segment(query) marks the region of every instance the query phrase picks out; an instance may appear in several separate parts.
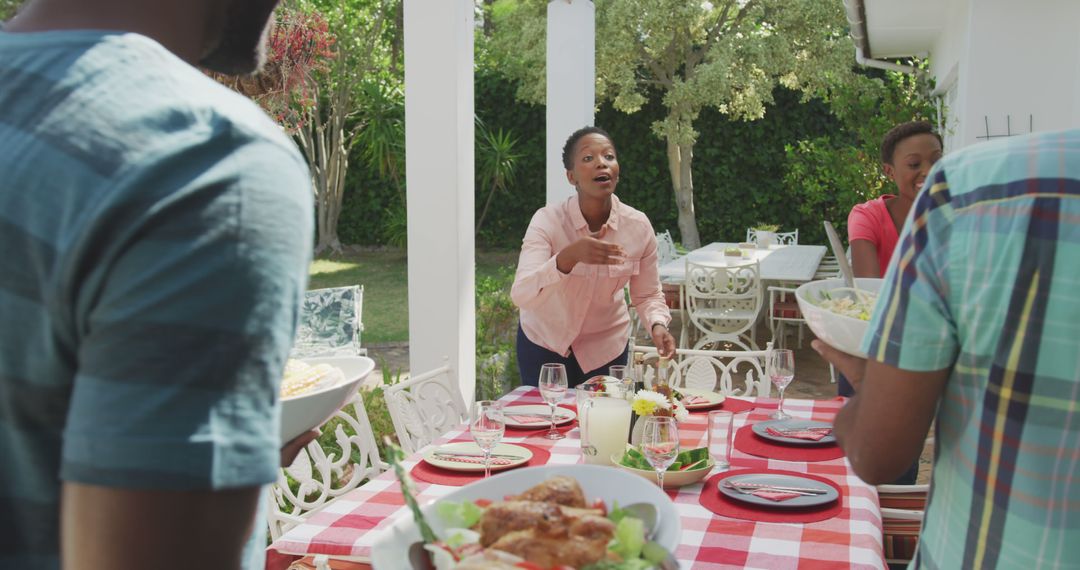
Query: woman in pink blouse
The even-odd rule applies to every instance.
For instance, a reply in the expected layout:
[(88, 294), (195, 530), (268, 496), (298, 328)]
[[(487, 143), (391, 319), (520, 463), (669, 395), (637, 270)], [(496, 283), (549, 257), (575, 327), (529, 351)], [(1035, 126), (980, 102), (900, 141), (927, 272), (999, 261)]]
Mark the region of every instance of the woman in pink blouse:
[(630, 320), (622, 289), (629, 282), (631, 300), (643, 324), (649, 327), (654, 345), (664, 357), (674, 355), (675, 342), (667, 328), (671, 315), (664, 301), (658, 276), (656, 238), (650, 222), (643, 213), (619, 201), (615, 194), (620, 170), (613, 141), (603, 129), (588, 126), (571, 134), (562, 151), (568, 181), (576, 188), (576, 195), (562, 202), (541, 208), (533, 217), (524, 237), (511, 297), (521, 311), (516, 353), (523, 384), (537, 385), (541, 364), (552, 362), (565, 363), (571, 387), (597, 374), (606, 374), (610, 365), (626, 363), (630, 328)]
[(899, 234), (915, 199), (932, 166), (941, 158), (943, 146), (941, 137), (934, 131), (930, 123), (923, 121), (902, 123), (893, 128), (884, 137), (881, 150), (882, 167), (886, 175), (897, 185), (897, 195), (887, 194), (854, 207), (848, 217), (848, 236), (850, 245), (853, 271), (856, 277), (883, 277), (897, 243)]

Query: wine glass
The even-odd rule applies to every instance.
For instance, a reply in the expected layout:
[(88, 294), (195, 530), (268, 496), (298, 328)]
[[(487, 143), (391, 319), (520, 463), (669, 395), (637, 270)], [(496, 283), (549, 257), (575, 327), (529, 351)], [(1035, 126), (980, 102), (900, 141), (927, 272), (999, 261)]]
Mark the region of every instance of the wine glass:
[(556, 430), (555, 425), (556, 406), (564, 397), (568, 389), (568, 382), (566, 368), (562, 363), (548, 363), (542, 365), (539, 378), (538, 386), (542, 397), (549, 406), (551, 411), (550, 424), (550, 431), (544, 436), (549, 439), (556, 440), (564, 438), (564, 435)]
[(673, 463), (679, 452), (680, 448), (679, 434), (677, 424), (674, 418), (661, 416), (646, 416), (643, 429), (641, 443), (641, 449), (646, 458), (656, 471), (658, 484), (662, 490), (665, 470)]
[(778, 389), (780, 393), (780, 400), (777, 411), (771, 417), (774, 419), (787, 419), (791, 417), (783, 411), (784, 389), (789, 385), (794, 376), (794, 354), (792, 350), (788, 349), (777, 349), (772, 352), (768, 359), (768, 374), (772, 382)]
[(475, 442), (484, 454), (485, 479), (490, 475), (490, 462), (491, 452), (503, 437), (505, 429), (505, 420), (501, 402), (484, 400), (473, 403), (469, 430)]

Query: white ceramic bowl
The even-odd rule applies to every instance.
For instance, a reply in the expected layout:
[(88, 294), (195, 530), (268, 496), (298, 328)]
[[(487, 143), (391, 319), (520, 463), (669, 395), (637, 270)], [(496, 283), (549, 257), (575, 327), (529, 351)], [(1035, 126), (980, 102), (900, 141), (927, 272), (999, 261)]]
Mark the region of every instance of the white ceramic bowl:
[[(800, 310), (810, 329), (821, 340), (846, 353), (866, 358), (866, 354), (859, 350), (864, 336), (868, 328), (869, 322), (838, 314), (821, 307), (817, 304), (822, 298), (821, 293), (846, 286), (842, 279), (830, 279), (805, 283), (797, 288), (795, 294)], [(878, 278), (856, 278), (858, 288), (875, 294), (879, 292), (883, 280)]]
[[(637, 502), (648, 502), (656, 505), (659, 515), (659, 526), (654, 540), (672, 552), (681, 537), (681, 524), (678, 511), (671, 499), (652, 482), (613, 467), (578, 464), (521, 468), (483, 479), (448, 493), (440, 499), (455, 501), (482, 499), (500, 500), (505, 496), (519, 493), (553, 476), (564, 475), (575, 478), (583, 488), (587, 502), (602, 498), (609, 507), (616, 501), (624, 505)], [(383, 530), (375, 537), (372, 552), (372, 566), (378, 570), (413, 570), (405, 554), (412, 543), (421, 539), (410, 512), (401, 512), (391, 526)], [(421, 507), (426, 519), (437, 535), (445, 531), (445, 527), (435, 512), (434, 502)]]
[[(697, 483), (704, 479), (712, 470), (714, 466), (714, 461), (710, 456), (705, 466), (685, 471), (666, 471), (664, 475), (664, 489), (676, 488)], [(638, 469), (619, 464), (622, 454), (616, 454), (611, 457), (612, 462), (619, 468), (648, 480), (653, 485), (657, 485), (657, 475), (655, 470), (648, 470)]]
[(347, 402), (359, 388), (360, 383), (371, 373), (376, 365), (371, 358), (356, 356), (343, 356), (341, 357), (316, 357), (300, 359), (311, 365), (325, 363), (341, 369), (344, 375), (344, 381), (323, 389), (282, 400), (281, 435), (282, 445), (305, 432), (322, 424)]

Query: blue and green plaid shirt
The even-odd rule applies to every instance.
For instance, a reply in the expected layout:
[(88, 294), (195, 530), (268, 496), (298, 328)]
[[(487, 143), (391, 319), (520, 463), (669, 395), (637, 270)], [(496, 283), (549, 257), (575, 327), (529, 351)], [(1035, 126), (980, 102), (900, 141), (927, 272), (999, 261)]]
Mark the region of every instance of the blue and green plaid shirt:
[(916, 202), (888, 271), (863, 349), (875, 360), (914, 372), (952, 368), (937, 415), (935, 461), (930, 496), (914, 568), (1055, 568), (1080, 566), (1080, 489), (1074, 486), (1080, 463), (1080, 173), (1080, 130), (1024, 136), (975, 146), (945, 157), (937, 164)]

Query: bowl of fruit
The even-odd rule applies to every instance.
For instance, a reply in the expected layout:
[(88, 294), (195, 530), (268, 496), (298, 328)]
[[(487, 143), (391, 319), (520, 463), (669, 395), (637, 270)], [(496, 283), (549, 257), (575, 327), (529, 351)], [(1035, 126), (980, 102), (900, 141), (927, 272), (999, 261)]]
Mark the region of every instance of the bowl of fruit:
[[(713, 459), (709, 456), (707, 447), (681, 451), (664, 475), (664, 488), (676, 488), (700, 482), (710, 473), (714, 465)], [(616, 454), (612, 456), (612, 462), (618, 467), (647, 479), (656, 485), (657, 480), (657, 474), (644, 455), (637, 447), (627, 445), (626, 451), (622, 454)]]

